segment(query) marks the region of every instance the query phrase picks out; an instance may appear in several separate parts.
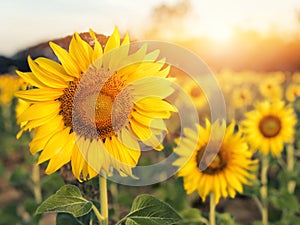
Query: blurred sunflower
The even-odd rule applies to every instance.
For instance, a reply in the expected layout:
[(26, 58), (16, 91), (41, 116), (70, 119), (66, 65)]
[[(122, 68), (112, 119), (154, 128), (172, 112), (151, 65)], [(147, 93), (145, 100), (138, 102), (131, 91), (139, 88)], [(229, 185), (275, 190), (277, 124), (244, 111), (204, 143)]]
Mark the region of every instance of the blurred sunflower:
[(252, 103), (253, 97), (253, 96), (249, 88), (244, 86), (244, 87), (235, 88), (233, 91), (232, 96), (232, 101), (231, 101), (234, 108), (239, 108), (250, 105)]
[[(174, 150), (179, 157), (174, 163), (174, 165), (180, 167), (184, 165), (179, 171), (178, 175), (184, 178), (184, 187), (187, 193), (190, 194), (197, 190), (200, 197), (205, 201), (208, 194), (212, 193), (217, 204), (221, 196), (225, 198), (229, 196), (234, 199), (236, 192), (243, 193), (243, 184), (250, 185), (252, 180), (256, 177), (252, 172), (257, 168), (257, 160), (251, 160), (252, 154), (248, 149), (247, 143), (243, 140), (241, 132), (234, 133), (235, 123), (231, 123), (226, 129), (224, 139), (215, 135), (221, 128), (226, 126), (224, 122), (220, 124), (217, 120), (212, 126), (208, 120), (206, 121), (206, 127), (204, 128), (197, 124), (197, 131), (189, 129), (184, 130), (185, 137), (180, 140), (179, 144)], [(220, 148), (215, 148), (213, 152), (208, 154), (204, 160), (203, 156), (209, 141), (212, 141), (212, 146), (217, 145), (221, 142)], [(206, 164), (207, 168), (202, 171), (199, 168), (200, 162)], [(193, 143), (197, 143), (195, 150)]]
[(246, 138), (251, 146), (255, 149), (259, 149), (262, 154), (266, 155), (270, 153), (274, 156), (280, 156), (281, 152), (282, 152), (284, 147), (284, 143), (288, 143), (293, 141), (294, 133), (294, 127), (297, 121), (293, 108), (289, 106), (285, 106), (285, 103), (282, 101), (273, 102), (271, 103), (266, 101), (256, 104), (255, 109), (245, 114), (246, 118), (242, 123), (243, 132), (245, 133)]
[(9, 106), (11, 103), (14, 97), (15, 92), (19, 90), (21, 86), (22, 83), (20, 78), (17, 76), (6, 74), (2, 75), (0, 75), (0, 104), (4, 106)]
[(273, 101), (281, 100), (283, 96), (283, 91), (280, 83), (277, 79), (273, 79), (273, 77), (266, 77), (259, 85), (259, 89), (262, 96), (267, 99)]
[(184, 84), (183, 82), (183, 87), (184, 89), (191, 98), (195, 105), (198, 110), (202, 108), (203, 107), (208, 104), (207, 99), (205, 94), (202, 90), (194, 81), (190, 80), (185, 80)]
[(292, 77), (292, 81), (296, 83), (300, 83), (300, 73), (298, 72), (297, 72), (293, 74)]
[(99, 42), (95, 33), (90, 29), (90, 35), (93, 41), (86, 42), (76, 32), (72, 37), (68, 51), (50, 41), (50, 46), (61, 63), (43, 57), (33, 60), (28, 56), (28, 61), (31, 72), (27, 73), (18, 71), (19, 76), (35, 88), (18, 92), (17, 97), (31, 104), (18, 118), (18, 122), (22, 123), (20, 134), (26, 130), (35, 129), (34, 137), (30, 145), (32, 155), (42, 150), (37, 163), (49, 162), (46, 170), (47, 174), (53, 173), (65, 164), (71, 161), (73, 173), (77, 179), (90, 179), (102, 171), (111, 176), (113, 167), (122, 175), (132, 175), (131, 169), (137, 164), (140, 154), (140, 141), (158, 150), (163, 149), (157, 136), (167, 129), (166, 128), (163, 118), (169, 118), (171, 111), (177, 110), (163, 99), (170, 95), (173, 91), (170, 80), (166, 78), (169, 72), (169, 67), (165, 65), (163, 60), (158, 60), (159, 50), (147, 53), (147, 45), (143, 46), (133, 53), (129, 53), (130, 44), (129, 35), (126, 35), (122, 42), (117, 27), (104, 44)]
[(289, 85), (288, 85), (286, 89), (285, 96), (287, 101), (292, 102), (294, 102), (297, 97), (300, 96), (300, 84), (297, 84), (293, 83)]

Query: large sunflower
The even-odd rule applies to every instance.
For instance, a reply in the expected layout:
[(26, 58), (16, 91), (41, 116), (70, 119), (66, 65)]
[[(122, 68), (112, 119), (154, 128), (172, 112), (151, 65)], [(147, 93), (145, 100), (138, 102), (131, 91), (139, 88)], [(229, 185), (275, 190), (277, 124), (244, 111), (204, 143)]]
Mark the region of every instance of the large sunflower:
[(26, 130), (34, 129), (34, 137), (30, 145), (30, 150), (32, 154), (42, 151), (37, 162), (42, 163), (49, 160), (46, 173), (52, 173), (71, 160), (72, 170), (77, 179), (89, 179), (95, 176), (102, 170), (110, 176), (113, 167), (123, 175), (132, 175), (131, 168), (136, 165), (140, 155), (140, 141), (158, 150), (162, 149), (158, 136), (166, 129), (163, 119), (170, 117), (170, 111), (176, 110), (164, 99), (172, 93), (171, 83), (166, 77), (169, 72), (169, 67), (165, 65), (163, 60), (158, 60), (159, 50), (147, 53), (147, 45), (143, 46), (133, 53), (131, 47), (128, 35), (121, 41), (117, 27), (111, 36), (107, 39), (106, 43), (100, 43), (95, 33), (90, 30), (91, 41), (87, 42), (83, 40), (79, 34), (75, 33), (70, 42), (68, 51), (50, 41), (50, 46), (61, 63), (42, 57), (33, 60), (28, 56), (28, 62), (31, 72), (26, 73), (18, 71), (19, 76), (35, 88), (18, 92), (17, 97), (31, 104), (18, 118), (18, 122), (22, 124), (21, 133)]
[(279, 101), (271, 103), (266, 101), (256, 104), (255, 109), (247, 113), (246, 114), (246, 119), (242, 122), (243, 130), (250, 145), (255, 149), (260, 150), (262, 154), (266, 155), (270, 153), (274, 156), (279, 156), (282, 151), (284, 147), (284, 143), (292, 142), (294, 137), (294, 127), (296, 123), (296, 116), (292, 107), (286, 106), (283, 101)]
[[(241, 132), (234, 133), (235, 123), (231, 123), (226, 129), (224, 138), (218, 135), (219, 131), (225, 127), (225, 121), (221, 124), (217, 120), (212, 126), (207, 119), (205, 129), (197, 124), (197, 131), (189, 129), (184, 130), (185, 137), (179, 140), (179, 144), (174, 150), (180, 158), (174, 162), (174, 166), (183, 167), (179, 170), (178, 175), (184, 178), (184, 187), (188, 195), (189, 194), (197, 190), (200, 197), (205, 201), (208, 194), (212, 193), (214, 196), (217, 204), (221, 196), (225, 198), (228, 196), (235, 198), (236, 192), (243, 193), (243, 184), (250, 184), (255, 175), (251, 171), (256, 169), (257, 161), (251, 160), (252, 154), (248, 149), (248, 146), (241, 136)], [(203, 158), (205, 150), (209, 142), (211, 147), (215, 145), (221, 147), (213, 149), (213, 152), (206, 153), (206, 157)], [(199, 169), (199, 164), (205, 164), (206, 169), (202, 170)], [(197, 143), (195, 148), (193, 143)]]

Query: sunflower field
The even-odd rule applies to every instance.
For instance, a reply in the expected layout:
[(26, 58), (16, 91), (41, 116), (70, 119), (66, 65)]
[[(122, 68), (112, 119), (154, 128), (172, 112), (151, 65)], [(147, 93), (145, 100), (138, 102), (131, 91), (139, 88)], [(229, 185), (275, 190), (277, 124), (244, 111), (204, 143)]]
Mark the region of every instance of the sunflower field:
[[(240, 39), (233, 37), (231, 43), (215, 45), (213, 41), (198, 38), (176, 39), (173, 32), (181, 33), (180, 21), (190, 12), (188, 1), (180, 1), (172, 7), (163, 4), (152, 11), (152, 26), (144, 31), (141, 39), (115, 26), (110, 34), (102, 34), (101, 30), (90, 29), (55, 38), (23, 49), (11, 57), (0, 56), (0, 225), (296, 225), (300, 223), (300, 32), (291, 42), (284, 42), (278, 37), (271, 40), (254, 33), (236, 32)], [(155, 41), (143, 40), (154, 37)], [(165, 36), (171, 36), (166, 42)], [(232, 49), (237, 50), (230, 55)]]

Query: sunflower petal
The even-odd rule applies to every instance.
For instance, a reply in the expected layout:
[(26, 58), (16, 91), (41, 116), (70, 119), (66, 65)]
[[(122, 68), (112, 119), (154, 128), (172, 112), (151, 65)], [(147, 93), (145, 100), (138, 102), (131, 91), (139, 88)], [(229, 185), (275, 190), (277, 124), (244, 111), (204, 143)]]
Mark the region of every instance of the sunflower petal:
[(62, 96), (63, 94), (63, 90), (59, 89), (43, 88), (41, 89), (33, 89), (21, 91), (16, 92), (15, 96), (19, 98), (28, 102), (37, 102), (52, 101)]
[(74, 77), (79, 78), (81, 73), (80, 69), (77, 65), (76, 62), (70, 54), (64, 49), (58, 45), (52, 42), (48, 43), (60, 61), (63, 67), (68, 74), (69, 75)]
[(58, 115), (60, 104), (60, 102), (53, 101), (51, 102), (43, 102), (34, 104), (28, 107), (19, 117), (17, 121), (20, 123), (26, 121), (34, 120), (43, 118), (56, 112), (57, 112)]

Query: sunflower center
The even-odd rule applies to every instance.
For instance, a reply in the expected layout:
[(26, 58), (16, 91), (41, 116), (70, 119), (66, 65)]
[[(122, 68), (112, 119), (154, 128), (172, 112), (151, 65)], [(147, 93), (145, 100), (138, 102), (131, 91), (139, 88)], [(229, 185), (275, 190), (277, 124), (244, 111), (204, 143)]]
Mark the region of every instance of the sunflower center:
[(104, 94), (100, 94), (98, 98), (97, 99), (95, 110), (95, 119), (96, 123), (103, 124), (107, 121), (109, 121), (111, 117), (112, 110), (113, 104), (113, 100), (111, 96), (108, 96)]
[(281, 122), (279, 118), (271, 115), (265, 117), (260, 121), (259, 125), (259, 129), (263, 135), (264, 136), (268, 138), (270, 138), (274, 137), (278, 135), (281, 129)]
[(240, 97), (242, 100), (246, 100), (247, 98), (244, 93), (241, 93)]
[(221, 148), (220, 151), (213, 151), (206, 154), (204, 158), (203, 158), (206, 147), (206, 144), (205, 146), (201, 148), (198, 152), (197, 157), (197, 165), (199, 165), (201, 163), (205, 165), (206, 167), (206, 169), (202, 171), (203, 173), (210, 174), (215, 174), (222, 170), (226, 167), (227, 163), (227, 158), (225, 153), (224, 153)]
[(201, 94), (202, 94), (200, 89), (198, 87), (194, 87), (192, 88), (190, 93), (192, 97), (196, 98), (201, 96)]
[(81, 136), (91, 139), (100, 139), (104, 140), (114, 135), (124, 127), (128, 121), (132, 107), (132, 99), (130, 91), (125, 88), (125, 84), (121, 77), (116, 74), (110, 74), (109, 71), (105, 71), (102, 69), (91, 68), (86, 73), (81, 80), (76, 80), (70, 83), (69, 87), (64, 90), (64, 95), (60, 98), (61, 104), (61, 113), (65, 125), (71, 127), (74, 132)]

